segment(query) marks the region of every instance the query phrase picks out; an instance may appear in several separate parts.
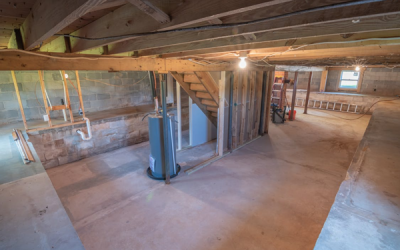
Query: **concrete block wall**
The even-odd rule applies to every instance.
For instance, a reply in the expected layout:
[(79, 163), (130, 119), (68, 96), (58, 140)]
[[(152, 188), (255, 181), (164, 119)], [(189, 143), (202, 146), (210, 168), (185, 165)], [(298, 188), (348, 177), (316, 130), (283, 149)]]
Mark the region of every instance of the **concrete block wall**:
[[(310, 86), (310, 88), (312, 92), (316, 92), (319, 91), (320, 84), (322, 73), (321, 71), (314, 71), (313, 74)], [(297, 89), (307, 89), (308, 82), (309, 78), (309, 73), (311, 72), (298, 72), (298, 76)], [(290, 79), (294, 79), (295, 73), (296, 72), (289, 72), (288, 76), (289, 76)], [(293, 86), (288, 86), (288, 89), (293, 89)]]
[[(84, 108), (87, 113), (104, 110), (148, 104), (152, 103), (151, 86), (146, 72), (138, 72), (132, 71), (111, 73), (106, 71), (79, 71), (79, 75), (81, 82), (82, 96), (84, 104)], [(37, 71), (16, 71), (16, 77), (25, 113), (27, 120), (43, 119), (45, 112), (42, 94)], [(0, 124), (22, 121), (14, 86), (10, 71), (0, 71)], [(59, 71), (44, 71), (44, 79), (47, 92), (52, 106), (61, 105), (61, 99), (64, 99), (63, 82)], [(80, 105), (78, 95), (76, 89), (68, 82), (68, 90), (70, 95), (71, 105), (74, 114), (78, 114)], [(75, 71), (66, 71), (73, 84), (77, 87)], [(62, 111), (51, 111), (51, 118), (57, 118), (62, 117)]]
[[(360, 94), (365, 94), (379, 96), (384, 96), (388, 97), (393, 96), (400, 95), (400, 68), (389, 69), (387, 68), (367, 68), (364, 73), (363, 82), (362, 80)], [(327, 92), (334, 92), (338, 91), (341, 70), (329, 70), (328, 75), (326, 89)]]
[(94, 121), (91, 122), (92, 135), (92, 139), (87, 141), (82, 140), (80, 136), (76, 131), (79, 129), (87, 134), (86, 124), (82, 124), (38, 131), (28, 133), (29, 140), (33, 145), (43, 165), (46, 169), (54, 167), (82, 159), (94, 155), (114, 150), (120, 148), (150, 140), (149, 139), (147, 118), (142, 121), (143, 113), (136, 113), (136, 114)]

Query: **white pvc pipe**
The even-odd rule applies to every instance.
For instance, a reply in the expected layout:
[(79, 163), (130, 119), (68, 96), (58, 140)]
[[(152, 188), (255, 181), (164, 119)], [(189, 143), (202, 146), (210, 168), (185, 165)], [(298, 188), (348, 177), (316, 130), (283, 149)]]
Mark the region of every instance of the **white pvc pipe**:
[(82, 140), (90, 140), (92, 137), (91, 129), (90, 124), (90, 120), (88, 118), (84, 117), (83, 119), (87, 121), (86, 122), (88, 132), (88, 136), (84, 135), (86, 134), (82, 132), (83, 131), (77, 130), (77, 133), (81, 135)]

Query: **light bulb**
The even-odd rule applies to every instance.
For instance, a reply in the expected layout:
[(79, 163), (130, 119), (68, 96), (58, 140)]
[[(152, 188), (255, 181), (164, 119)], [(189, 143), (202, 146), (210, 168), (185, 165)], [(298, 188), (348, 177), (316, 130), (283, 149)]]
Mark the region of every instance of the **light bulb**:
[(68, 74), (65, 73), (65, 78), (68, 78)]
[(246, 68), (247, 64), (245, 60), (245, 57), (241, 57), (240, 60), (239, 67), (242, 68)]
[(358, 71), (360, 71), (360, 67), (358, 66), (356, 66), (355, 70)]

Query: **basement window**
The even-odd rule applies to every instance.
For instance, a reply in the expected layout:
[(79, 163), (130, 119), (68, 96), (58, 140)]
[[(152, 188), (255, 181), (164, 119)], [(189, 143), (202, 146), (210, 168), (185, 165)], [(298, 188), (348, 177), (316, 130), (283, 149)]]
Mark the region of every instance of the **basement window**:
[(340, 81), (339, 86), (340, 89), (357, 89), (358, 85), (359, 78), (360, 76), (360, 72), (357, 71), (343, 70), (341, 73)]

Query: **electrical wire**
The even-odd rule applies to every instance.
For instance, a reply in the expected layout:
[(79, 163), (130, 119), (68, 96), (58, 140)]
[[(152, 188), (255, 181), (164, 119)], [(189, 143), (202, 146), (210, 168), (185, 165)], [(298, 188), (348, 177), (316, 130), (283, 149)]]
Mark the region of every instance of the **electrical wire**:
[(165, 34), (178, 32), (189, 31), (200, 31), (217, 29), (224, 28), (234, 27), (238, 27), (246, 25), (255, 24), (262, 22), (291, 17), (295, 15), (311, 13), (318, 11), (333, 9), (344, 7), (348, 7), (363, 4), (379, 2), (382, 2), (382, 0), (358, 0), (360, 1), (355, 1), (344, 3), (333, 4), (328, 6), (324, 6), (285, 14), (276, 16), (259, 19), (245, 22), (229, 24), (223, 24), (203, 26), (199, 27), (183, 28), (177, 29), (156, 31), (150, 32), (135, 33), (123, 35), (110, 36), (102, 37), (89, 37), (77, 36), (69, 34), (55, 34), (55, 36), (60, 36), (73, 38), (85, 40), (100, 40), (121, 39), (139, 37), (158, 34)]

